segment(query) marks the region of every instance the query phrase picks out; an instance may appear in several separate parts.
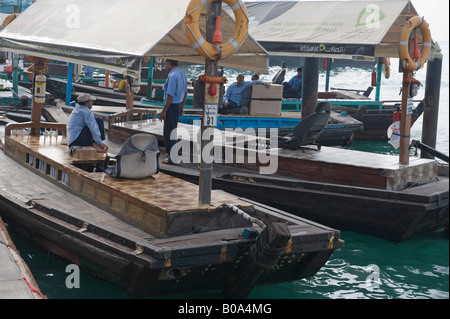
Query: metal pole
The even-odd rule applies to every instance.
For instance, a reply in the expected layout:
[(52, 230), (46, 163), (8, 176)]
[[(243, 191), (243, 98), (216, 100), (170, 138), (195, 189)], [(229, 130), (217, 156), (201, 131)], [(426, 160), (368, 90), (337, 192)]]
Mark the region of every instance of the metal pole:
[(152, 57), (149, 58), (148, 74), (147, 78), (148, 80), (146, 96), (148, 100), (152, 98), (152, 84), (153, 76), (154, 58)]
[(74, 68), (73, 63), (69, 63), (68, 68), (67, 82), (66, 93), (66, 99), (65, 103), (66, 105), (70, 105), (71, 100), (72, 88), (73, 70)]
[(332, 60), (331, 58), (327, 58), (327, 63), (326, 76), (326, 80), (325, 91), (328, 92), (329, 90), (330, 75)]
[(382, 72), (382, 68), (383, 64), (381, 62), (381, 58), (377, 58), (377, 73), (376, 86), (375, 101), (379, 101), (380, 99), (381, 82)]
[[(437, 43), (433, 61), (428, 61), (426, 78), (426, 82), (424, 102), (423, 122), (422, 131), (422, 143), (432, 148), (436, 148), (437, 131), (438, 121), (440, 90), (443, 56)], [(421, 152), (421, 158), (433, 158), (433, 156), (425, 152)]]
[[(200, 136), (201, 149), (200, 153), (201, 161), (199, 165), (199, 205), (209, 205), (211, 202), (212, 176), (212, 163), (205, 163), (203, 156), (203, 151), (206, 146), (213, 141), (213, 135), (206, 141), (204, 132), (208, 128), (204, 124), (203, 120), (201, 122), (201, 138)], [(208, 4), (206, 26), (206, 40), (211, 43), (215, 29), (215, 18), (221, 15), (221, 1), (216, 1)], [(217, 76), (217, 69), (213, 60), (205, 59), (205, 74), (209, 76)], [(208, 82), (205, 85), (205, 104), (207, 100), (207, 94), (206, 92), (209, 88)], [(204, 104), (203, 109), (203, 119), (206, 118), (206, 108)]]
[(19, 60), (18, 55), (17, 53), (13, 53), (13, 59), (12, 66), (13, 68), (12, 73), (13, 87), (13, 91), (16, 97), (18, 96), (18, 68)]
[(408, 78), (412, 77), (412, 72), (405, 70), (403, 72), (402, 103), (401, 104), (400, 138), (400, 142), (399, 159), (400, 164), (405, 165), (409, 165), (409, 149), (410, 139), (411, 117), (411, 113), (407, 111), (409, 95), (409, 84), (407, 80)]

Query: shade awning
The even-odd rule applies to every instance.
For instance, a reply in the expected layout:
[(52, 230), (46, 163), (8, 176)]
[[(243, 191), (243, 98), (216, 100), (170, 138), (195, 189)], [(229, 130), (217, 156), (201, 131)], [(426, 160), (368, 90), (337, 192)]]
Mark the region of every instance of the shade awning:
[[(183, 29), (184, 14), (190, 0), (176, 0), (166, 1), (163, 5), (157, 0), (134, 0), (122, 1), (100, 0), (39, 0), (28, 8), (0, 32), (0, 48), (5, 51), (16, 52), (28, 55), (92, 66), (135, 76), (138, 74), (141, 59), (146, 56), (170, 57), (182, 61), (204, 64), (206, 60), (197, 54), (188, 42)], [(229, 67), (263, 73), (268, 73), (268, 54), (250, 35), (236, 54), (230, 58), (218, 61), (220, 66)], [(234, 29), (234, 20), (223, 10), (222, 29), (225, 42)], [(202, 15), (201, 25), (205, 34), (205, 15)]]
[[(268, 2), (258, 1), (245, 3), (249, 13), (251, 35), (272, 55), (295, 55), (307, 57), (327, 57), (372, 60), (376, 57), (398, 57), (398, 45), (401, 29), (411, 17), (419, 15), (409, 0), (398, 0), (380, 1), (374, 0), (372, 1), (272, 1)], [(421, 42), (421, 35), (418, 31), (419, 42)]]

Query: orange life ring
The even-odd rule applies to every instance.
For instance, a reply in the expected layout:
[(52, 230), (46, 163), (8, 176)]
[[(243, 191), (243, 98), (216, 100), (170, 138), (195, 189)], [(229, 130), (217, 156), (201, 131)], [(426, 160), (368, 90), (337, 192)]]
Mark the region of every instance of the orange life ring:
[(186, 35), (190, 43), (197, 53), (206, 58), (212, 60), (224, 59), (234, 54), (246, 39), (248, 34), (248, 26), (249, 22), (248, 13), (242, 0), (221, 0), (224, 2), (233, 10), (236, 22), (236, 25), (232, 37), (224, 43), (220, 44), (221, 50), (219, 50), (211, 43), (205, 40), (202, 35), (199, 28), (199, 21), (202, 10), (207, 4), (219, 0), (191, 0), (186, 11), (184, 22)]
[[(417, 70), (423, 67), (428, 58), (431, 51), (431, 33), (429, 29), (428, 24), (423, 17), (416, 16), (409, 19), (406, 24), (403, 28), (400, 35), (399, 50), (400, 59), (404, 69), (411, 71)], [(412, 31), (417, 27), (420, 28), (421, 34), (422, 32), (423, 44), (422, 49), (420, 53), (421, 57), (416, 62), (412, 59), (409, 53), (409, 39)]]

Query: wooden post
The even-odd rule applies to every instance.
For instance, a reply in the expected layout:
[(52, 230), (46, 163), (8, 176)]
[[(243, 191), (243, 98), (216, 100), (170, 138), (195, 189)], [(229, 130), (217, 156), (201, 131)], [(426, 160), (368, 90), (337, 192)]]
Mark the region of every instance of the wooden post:
[(408, 106), (409, 92), (409, 83), (408, 79), (412, 76), (412, 72), (404, 69), (403, 74), (402, 99), (401, 108), (400, 134), (400, 141), (399, 160), (400, 164), (405, 165), (409, 165), (409, 149), (410, 139), (411, 117), (411, 113), (407, 111)]
[[(42, 106), (43, 103), (40, 103), (36, 102), (35, 91), (35, 87), (36, 83), (35, 82), (36, 76), (42, 73), (44, 73), (46, 59), (37, 57), (34, 57), (34, 69), (33, 84), (32, 88), (33, 92), (33, 97), (31, 115), (31, 122), (35, 123), (39, 123), (41, 118)], [(35, 128), (33, 128), (30, 133), (34, 136), (38, 136), (40, 134), (40, 130)]]
[(227, 298), (246, 298), (254, 287), (260, 277), (274, 267), (278, 260), (285, 250), (291, 237), (290, 231), (285, 223), (272, 223), (267, 226), (260, 234), (255, 245), (251, 247), (250, 251), (246, 258), (240, 263), (224, 288), (222, 292)]
[(105, 88), (108, 88), (109, 86), (109, 81), (110, 83), (109, 78), (109, 70), (105, 70)]
[(132, 80), (130, 76), (126, 76), (126, 110), (128, 110), (133, 109), (134, 101), (134, 93), (131, 87), (132, 83), (131, 82)]
[(315, 112), (315, 109), (317, 105), (318, 95), (319, 69), (319, 58), (314, 58), (306, 57), (303, 69), (302, 101), (301, 114), (302, 118), (304, 118), (308, 115)]
[[(423, 122), (422, 131), (422, 143), (432, 148), (436, 148), (437, 131), (438, 123), (440, 92), (443, 56), (438, 45), (436, 44), (437, 47), (435, 52), (433, 61), (428, 61), (426, 78), (426, 82), (424, 102)], [(421, 154), (421, 158), (434, 158), (434, 156), (422, 151)]]
[[(203, 149), (215, 138), (211, 135), (211, 140), (204, 140), (204, 132), (209, 127), (204, 124), (204, 120), (207, 116), (206, 111), (206, 104), (218, 104), (218, 98), (216, 101), (215, 97), (219, 95), (218, 90), (216, 96), (212, 97), (209, 94), (210, 83), (205, 83), (205, 90), (203, 93), (205, 96), (203, 108), (203, 115), (201, 123), (201, 136), (200, 141), (201, 145), (200, 156), (201, 160), (199, 166), (199, 205), (209, 205), (211, 202), (212, 176), (212, 163), (205, 162), (203, 156)], [(206, 27), (206, 40), (212, 43), (212, 40), (215, 29), (215, 21), (216, 17), (221, 15), (221, 1), (209, 3), (208, 5)], [(217, 76), (218, 74), (216, 65), (216, 61), (205, 59), (205, 74), (208, 76)]]

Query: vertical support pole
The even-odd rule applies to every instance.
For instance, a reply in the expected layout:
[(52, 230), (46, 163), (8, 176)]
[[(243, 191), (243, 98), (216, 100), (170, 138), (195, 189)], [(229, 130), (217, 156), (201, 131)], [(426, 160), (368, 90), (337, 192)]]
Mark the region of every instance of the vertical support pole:
[(314, 112), (317, 105), (318, 95), (319, 69), (319, 58), (315, 58), (307, 57), (303, 68), (303, 74), (302, 97), (302, 112), (301, 117), (304, 118), (308, 115)]
[(155, 58), (151, 57), (149, 59), (148, 74), (148, 78), (147, 76), (148, 81), (147, 88), (146, 97), (147, 99), (151, 99), (152, 95), (152, 85), (153, 75), (154, 59)]
[[(203, 151), (208, 144), (213, 142), (213, 134), (211, 134), (210, 139), (205, 139), (207, 134), (203, 134), (209, 128), (205, 126), (203, 121), (206, 117), (206, 103), (219, 103), (214, 101), (207, 102), (210, 98), (208, 93), (210, 84), (205, 82), (205, 104), (203, 107), (203, 116), (201, 126), (201, 138), (200, 136), (201, 150), (200, 154), (201, 159), (199, 167), (199, 205), (209, 205), (211, 202), (212, 176), (212, 163), (205, 162), (203, 155)], [(207, 10), (206, 33), (206, 40), (212, 43), (212, 40), (215, 29), (215, 18), (221, 15), (221, 1), (216, 1), (208, 4)], [(214, 61), (205, 58), (205, 74), (208, 76), (216, 76), (218, 75), (216, 66)]]
[(329, 90), (330, 74), (332, 62), (332, 60), (331, 58), (327, 58), (327, 62), (326, 77), (325, 91), (328, 92)]
[[(41, 118), (42, 107), (42, 103), (40, 103), (36, 102), (35, 91), (35, 80), (37, 75), (40, 74), (45, 67), (45, 60), (46, 59), (42, 58), (35, 57), (34, 61), (34, 65), (35, 69), (33, 77), (33, 83), (32, 87), (33, 93), (33, 98), (31, 114), (31, 122), (35, 123), (39, 123)], [(41, 133), (39, 129), (34, 129), (34, 127), (31, 131), (31, 135), (33, 136), (37, 136)]]
[(133, 109), (134, 101), (134, 93), (131, 87), (132, 85), (132, 80), (131, 76), (126, 76), (126, 110), (128, 110)]
[(403, 75), (402, 99), (401, 108), (400, 134), (400, 141), (399, 160), (400, 164), (405, 165), (409, 165), (409, 150), (410, 138), (411, 118), (411, 114), (408, 114), (407, 109), (408, 100), (409, 96), (409, 82), (406, 80), (412, 76), (411, 72), (407, 70), (403, 70)]
[(382, 68), (383, 64), (381, 62), (381, 58), (377, 58), (377, 71), (376, 88), (375, 97), (375, 101), (379, 101), (380, 100), (381, 82), (382, 72)]
[(109, 70), (105, 70), (105, 88), (108, 88), (109, 86), (109, 81), (110, 83), (109, 77), (110, 73), (109, 75)]
[(71, 99), (72, 90), (73, 72), (74, 67), (73, 63), (69, 63), (68, 68), (67, 80), (66, 95), (66, 99), (65, 103), (66, 105), (70, 105)]
[(18, 55), (17, 53), (13, 53), (12, 70), (13, 89), (13, 92), (16, 97), (18, 96), (18, 73), (19, 65), (18, 67), (19, 61)]
[[(435, 53), (433, 61), (428, 61), (426, 78), (426, 82), (424, 102), (423, 122), (422, 131), (422, 143), (432, 148), (436, 148), (439, 106), (441, 80), (443, 57), (440, 49), (435, 51)], [(435, 158), (426, 152), (421, 151), (421, 158)]]

